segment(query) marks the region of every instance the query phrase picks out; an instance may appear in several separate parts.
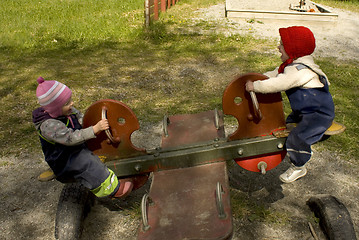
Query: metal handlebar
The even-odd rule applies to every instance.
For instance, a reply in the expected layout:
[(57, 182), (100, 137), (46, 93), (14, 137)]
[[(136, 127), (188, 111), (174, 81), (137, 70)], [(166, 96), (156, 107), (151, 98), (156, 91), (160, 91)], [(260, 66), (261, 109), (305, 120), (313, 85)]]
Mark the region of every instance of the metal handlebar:
[(258, 118), (261, 119), (263, 118), (261, 117), (263, 117), (261, 112), (259, 108), (259, 104), (255, 93), (254, 91), (251, 91), (249, 92), (252, 100), (254, 109), (256, 112)]
[(222, 219), (226, 218), (226, 214), (225, 214), (223, 202), (222, 198), (222, 194), (224, 194), (223, 188), (221, 184), (218, 182), (217, 181), (216, 192), (216, 198), (218, 213), (219, 218)]
[(149, 223), (148, 225), (147, 210), (147, 204), (149, 196), (148, 194), (144, 194), (144, 195), (141, 202), (142, 221), (143, 223), (143, 231), (147, 231), (150, 227)]
[(163, 121), (163, 132), (165, 137), (166, 137), (170, 136), (168, 134), (168, 129), (167, 127), (169, 123), (169, 118), (166, 116), (164, 116)]
[[(116, 143), (120, 141), (116, 141), (112, 135), (109, 129), (108, 129), (106, 130), (105, 131), (105, 132), (108, 138), (112, 143)], [(107, 119), (107, 109), (108, 108), (104, 107), (102, 109), (102, 119)]]
[(220, 128), (219, 123), (219, 113), (217, 108), (216, 107), (214, 111), (215, 117), (215, 128), (218, 130)]

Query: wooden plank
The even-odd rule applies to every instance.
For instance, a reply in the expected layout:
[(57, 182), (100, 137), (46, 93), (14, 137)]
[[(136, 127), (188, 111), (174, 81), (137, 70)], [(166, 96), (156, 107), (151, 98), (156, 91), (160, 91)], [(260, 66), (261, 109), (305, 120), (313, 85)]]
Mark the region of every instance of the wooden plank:
[(161, 8), (161, 12), (167, 11), (166, 10), (166, 1), (165, 0), (161, 0), (161, 4), (160, 2)]
[(157, 20), (158, 20), (159, 14), (159, 0), (154, 0), (154, 19)]
[(148, 26), (155, 20), (159, 20), (158, 19), (159, 0), (145, 0), (145, 25)]
[(338, 15), (334, 14), (330, 14), (322, 13), (318, 14), (305, 12), (289, 12), (269, 11), (247, 10), (234, 10), (232, 11), (228, 10), (226, 11), (227, 17), (233, 17), (244, 18), (251, 19), (249, 18), (262, 19), (287, 20), (308, 21), (318, 21), (322, 22), (331, 21), (337, 21)]
[(159, 16), (160, 12), (164, 12), (165, 11), (172, 6), (176, 4), (179, 0), (145, 0), (145, 9), (144, 13), (145, 17), (145, 25), (148, 26), (149, 26), (152, 21), (160, 19), (159, 18)]
[[(149, 228), (145, 229), (143, 223), (140, 227), (138, 233), (138, 240), (148, 240), (169, 239), (173, 240), (194, 239), (215, 239), (219, 240), (230, 239), (233, 231), (232, 220), (232, 216), (230, 204), (229, 184), (226, 161), (204, 165), (183, 169), (178, 169), (156, 172), (154, 173), (149, 195), (150, 202), (146, 205), (145, 215), (148, 220)], [(222, 201), (218, 202), (216, 199), (217, 194), (216, 187), (217, 183), (221, 184), (223, 192), (219, 192)], [(221, 203), (224, 215), (220, 215), (218, 207)]]

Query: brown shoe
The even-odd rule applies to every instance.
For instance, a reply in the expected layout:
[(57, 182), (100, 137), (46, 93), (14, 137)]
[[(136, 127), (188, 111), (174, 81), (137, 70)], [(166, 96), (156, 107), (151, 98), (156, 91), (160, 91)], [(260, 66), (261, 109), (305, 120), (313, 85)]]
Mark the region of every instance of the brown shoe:
[(54, 173), (51, 169), (49, 169), (45, 171), (40, 174), (37, 179), (42, 182), (51, 181), (51, 180), (56, 178), (55, 174)]
[(346, 129), (346, 127), (342, 124), (338, 123), (334, 121), (333, 121), (331, 126), (328, 128), (324, 134), (327, 135), (334, 135), (339, 134), (345, 131)]

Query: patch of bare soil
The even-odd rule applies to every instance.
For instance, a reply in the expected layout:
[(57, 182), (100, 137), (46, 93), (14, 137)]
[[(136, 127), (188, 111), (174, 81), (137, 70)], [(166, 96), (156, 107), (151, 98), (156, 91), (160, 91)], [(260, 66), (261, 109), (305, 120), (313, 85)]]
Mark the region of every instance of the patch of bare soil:
[[(245, 239), (279, 239), (283, 240), (304, 239), (313, 239), (308, 227), (308, 221), (313, 220), (313, 215), (306, 203), (310, 196), (321, 194), (331, 194), (340, 199), (348, 209), (354, 223), (356, 232), (359, 237), (359, 183), (357, 159), (347, 159), (342, 155), (338, 155), (334, 152), (321, 151), (314, 145), (314, 155), (308, 165), (308, 175), (292, 184), (282, 184), (277, 177), (288, 168), (289, 164), (287, 160), (283, 161), (278, 167), (264, 175), (246, 171), (235, 165), (229, 168), (230, 183), (234, 191), (239, 191), (244, 194), (247, 200), (260, 206), (264, 206), (266, 210), (283, 213), (287, 218), (279, 223), (268, 221), (262, 221), (251, 218), (234, 218), (234, 240)], [(47, 166), (41, 154), (28, 153), (17, 156), (8, 156), (0, 159), (0, 181), (1, 185), (0, 196), (0, 239), (54, 239), (54, 226), (57, 202), (63, 185), (56, 181), (41, 183), (36, 178)], [(117, 200), (99, 199), (86, 219), (82, 239), (136, 239), (140, 219), (139, 214), (135, 215), (128, 210), (138, 211), (140, 201), (144, 193), (149, 190), (149, 183), (142, 188), (134, 192), (125, 199)], [(338, 10), (340, 21), (335, 29), (318, 26), (323, 31), (314, 31), (318, 40), (318, 55), (340, 58), (354, 57), (358, 60), (358, 14)], [(229, 35), (233, 32), (249, 33), (259, 37), (270, 37), (277, 38), (279, 25), (271, 25), (267, 23), (249, 23), (244, 20), (230, 20), (224, 18), (224, 5), (219, 5), (199, 10), (201, 18), (218, 22), (218, 31), (226, 31)], [(141, 131), (134, 134), (133, 141), (136, 145), (149, 149), (159, 146), (161, 131), (161, 124), (142, 126)], [(203, 73), (205, 79), (212, 79), (221, 75), (231, 79), (231, 75), (237, 74), (234, 69), (226, 69), (220, 73), (217, 66), (206, 64), (184, 63), (179, 70), (194, 69)], [(325, 239), (317, 223), (314, 227), (320, 239)]]

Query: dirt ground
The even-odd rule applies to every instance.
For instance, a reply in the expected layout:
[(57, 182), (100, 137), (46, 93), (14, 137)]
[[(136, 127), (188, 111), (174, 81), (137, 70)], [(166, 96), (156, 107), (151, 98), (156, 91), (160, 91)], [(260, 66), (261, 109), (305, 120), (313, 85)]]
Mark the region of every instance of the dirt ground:
[[(312, 239), (308, 226), (308, 221), (314, 217), (305, 202), (312, 196), (319, 194), (331, 194), (340, 199), (348, 209), (354, 223), (357, 236), (359, 236), (359, 183), (357, 159), (349, 159), (344, 155), (339, 155), (334, 152), (323, 151), (314, 146), (314, 155), (308, 165), (308, 172), (307, 176), (291, 184), (282, 184), (277, 176), (287, 169), (290, 164), (285, 159), (278, 167), (264, 175), (246, 171), (235, 165), (229, 169), (230, 182), (233, 189), (245, 193), (247, 198), (254, 203), (266, 206), (270, 211), (281, 212), (286, 212), (289, 217), (284, 224), (255, 221), (249, 219), (233, 219), (234, 225), (234, 240), (245, 239), (279, 239), (283, 240), (304, 239)], [(54, 225), (57, 202), (63, 185), (55, 181), (42, 183), (37, 180), (37, 176), (47, 167), (41, 154), (22, 154), (18, 156), (8, 156), (0, 159), (0, 182), (1, 186), (0, 197), (0, 239), (54, 239)], [(149, 183), (123, 200), (98, 200), (86, 220), (82, 239), (136, 239), (140, 218), (135, 218), (125, 209), (137, 209), (143, 194), (149, 190)], [(358, 59), (359, 14), (334, 9), (339, 15), (338, 23), (328, 24), (319, 24), (308, 23), (315, 34), (317, 39), (317, 56), (332, 56), (339, 59)], [(218, 31), (223, 31), (228, 34), (236, 32), (245, 33), (250, 33), (258, 37), (278, 37), (278, 27), (285, 26), (289, 23), (262, 22), (249, 23), (242, 19), (233, 20), (224, 18), (224, 5), (217, 5), (206, 9), (198, 9), (199, 19), (207, 19), (218, 22)], [(133, 140), (135, 144), (148, 149), (158, 146), (161, 132), (161, 123), (142, 127), (141, 131), (134, 134)], [(316, 224), (314, 228), (320, 239), (326, 239)], [(197, 68), (206, 68), (206, 65), (201, 65)], [(229, 133), (232, 127), (226, 126)], [(277, 54), (275, 48), (273, 52)]]
[[(338, 16), (337, 21), (320, 21), (284, 20), (258, 19), (224, 18), (225, 10), (225, 4), (220, 5), (216, 5), (206, 9), (202, 9), (198, 10), (201, 14), (198, 20), (203, 20), (215, 22), (217, 26), (215, 31), (229, 35), (238, 33), (245, 34), (251, 34), (259, 38), (270, 38), (279, 40), (279, 34), (278, 29), (281, 27), (295, 26), (296, 25), (309, 27), (314, 33), (316, 40), (316, 48), (314, 56), (329, 57), (334, 57), (340, 59), (359, 59), (359, 38), (359, 22), (357, 13), (346, 11), (325, 6), (325, 8)], [(284, 3), (299, 3), (294, 0), (275, 0), (271, 1), (259, 0), (255, 1), (241, 0), (227, 0), (230, 1), (236, 1), (240, 2), (241, 9), (250, 9), (254, 4), (266, 8), (260, 10), (273, 11), (279, 11), (279, 4)], [(277, 48), (272, 50), (277, 53)], [(201, 31), (199, 28), (195, 30)]]

